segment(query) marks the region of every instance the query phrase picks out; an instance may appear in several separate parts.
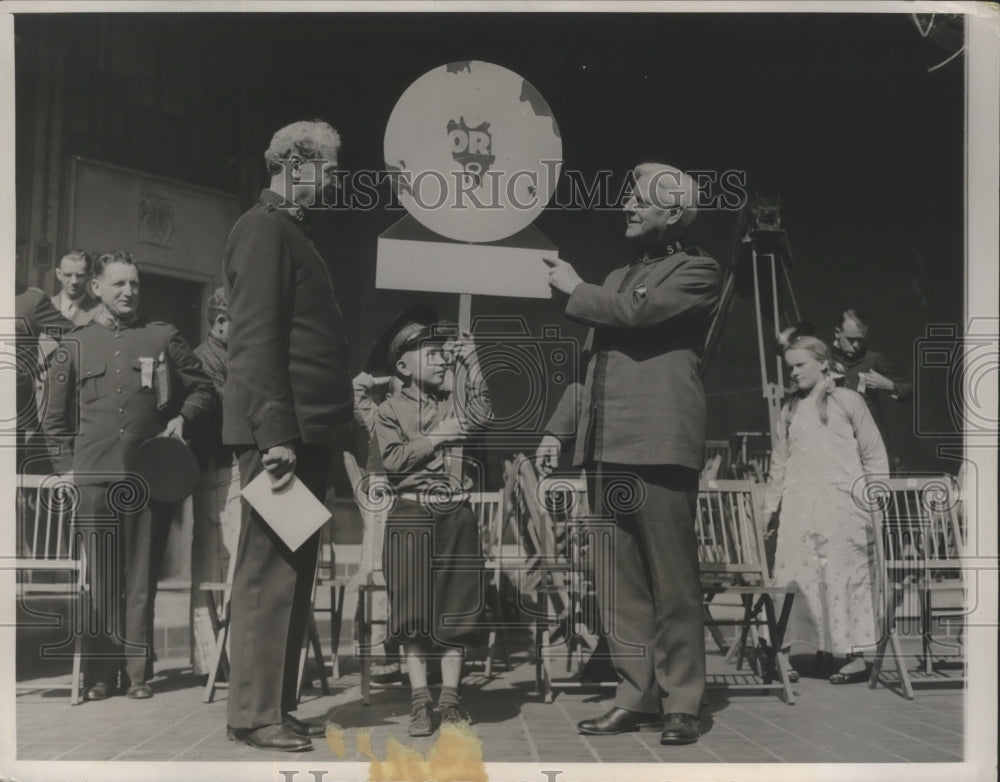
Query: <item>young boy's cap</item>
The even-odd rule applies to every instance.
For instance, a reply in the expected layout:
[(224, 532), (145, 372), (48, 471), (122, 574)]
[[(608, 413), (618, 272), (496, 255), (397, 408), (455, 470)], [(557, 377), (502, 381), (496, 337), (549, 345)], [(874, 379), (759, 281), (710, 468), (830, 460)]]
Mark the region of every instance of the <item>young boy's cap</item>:
[(416, 305), (406, 309), (394, 318), (377, 336), (370, 350), (366, 367), (366, 371), (374, 375), (393, 374), (397, 360), (405, 351), (425, 339), (432, 338), (436, 330), (434, 326), (438, 321), (438, 316), (435, 310), (425, 305)]

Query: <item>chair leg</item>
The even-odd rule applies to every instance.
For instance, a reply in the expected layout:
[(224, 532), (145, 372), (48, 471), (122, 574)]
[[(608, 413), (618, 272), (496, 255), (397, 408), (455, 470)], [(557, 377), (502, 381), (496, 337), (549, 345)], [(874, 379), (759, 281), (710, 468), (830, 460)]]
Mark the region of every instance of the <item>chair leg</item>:
[(305, 668), (310, 647), (312, 648), (314, 658), (318, 666), (321, 685), (324, 694), (329, 694), (329, 688), (325, 670), (325, 663), (319, 642), (317, 626), (312, 608), (310, 608), (307, 619), (305, 632), (300, 653), (298, 676), (298, 684), (297, 701), (300, 696), (305, 673)]
[(345, 594), (345, 585), (332, 584), (331, 589), (331, 618), (332, 674), (334, 678), (340, 678), (339, 663), (339, 647), (343, 617), (343, 610)]
[(886, 649), (895, 630), (895, 607), (898, 591), (894, 589), (885, 602), (885, 617), (883, 625), (879, 628), (881, 635), (878, 642), (869, 680), (869, 689), (877, 688)]
[(552, 686), (548, 660), (545, 651), (549, 645), (551, 637), (551, 633), (548, 627), (544, 627), (542, 633), (542, 647), (541, 647), (543, 690), (544, 702), (548, 704), (553, 701)]
[(315, 661), (318, 665), (322, 691), (325, 696), (330, 694), (329, 684), (326, 672), (325, 661), (314, 615), (310, 613), (310, 617), (308, 625), (309, 629), (309, 636), (311, 643)]
[(779, 649), (775, 658), (775, 662), (785, 695), (787, 704), (792, 706), (795, 702), (794, 695), (789, 677), (788, 667), (783, 656)]
[(361, 667), (361, 683), (362, 703), (366, 706), (370, 705), (371, 683), (371, 653), (370, 646), (372, 634), (370, 620), (372, 613), (372, 595), (369, 589), (360, 590), (359, 597), (362, 607), (361, 616), (359, 622), (359, 652)]
[(744, 609), (743, 621), (738, 633), (738, 642), (731, 648), (726, 656), (726, 662), (730, 664), (735, 653), (736, 659), (736, 669), (740, 671), (746, 652), (746, 645), (752, 629), (754, 629), (753, 635), (754, 651), (758, 648), (756, 631), (753, 624), (755, 617), (752, 595), (741, 595)]
[(877, 688), (883, 660), (886, 648), (889, 643), (890, 636), (887, 631), (882, 638), (878, 642), (869, 680), (869, 688), (873, 689)]
[(894, 628), (890, 631), (889, 642), (892, 648), (892, 652), (895, 658), (898, 672), (903, 689), (905, 697), (910, 700), (914, 699), (915, 695), (905, 663), (899, 638)]
[(924, 668), (927, 675), (933, 675), (932, 646), (931, 599), (931, 593), (929, 589), (924, 588), (921, 593), (921, 600), (920, 609), (921, 617), (920, 621), (921, 627), (922, 646), (924, 655)]
[(542, 640), (541, 625), (536, 617), (533, 621), (532, 634), (533, 638), (532, 651), (535, 667), (535, 681), (536, 691), (541, 694), (543, 685), (541, 644)]
[(229, 623), (227, 616), (221, 624), (217, 636), (208, 678), (203, 699), (204, 704), (213, 702), (215, 691), (217, 687), (216, 682), (219, 671), (222, 666), (229, 629)]
[(74, 644), (74, 653), (72, 674), (70, 696), (70, 701), (71, 705), (78, 705), (81, 701), (81, 670), (82, 648), (82, 634), (76, 633)]
[(496, 638), (497, 634), (495, 629), (490, 629), (488, 636), (484, 673), (486, 678), (488, 679), (492, 677), (492, 667), (494, 651), (496, 643)]
[(711, 613), (709, 605), (706, 601), (703, 605), (703, 621), (713, 638), (720, 652), (727, 655), (727, 662), (729, 662), (728, 653), (732, 652), (727, 646), (725, 639), (721, 631), (715, 622), (714, 618)]

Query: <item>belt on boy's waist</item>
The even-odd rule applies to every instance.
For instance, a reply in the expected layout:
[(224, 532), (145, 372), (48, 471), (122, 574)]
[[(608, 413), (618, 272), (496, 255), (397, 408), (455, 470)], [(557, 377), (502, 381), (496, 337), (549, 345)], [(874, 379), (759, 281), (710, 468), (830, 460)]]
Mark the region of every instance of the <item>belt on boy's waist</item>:
[(401, 499), (428, 506), (458, 504), (470, 500), (471, 494), (465, 490), (453, 492), (445, 491), (438, 489), (418, 493), (412, 492), (402, 492), (397, 496)]

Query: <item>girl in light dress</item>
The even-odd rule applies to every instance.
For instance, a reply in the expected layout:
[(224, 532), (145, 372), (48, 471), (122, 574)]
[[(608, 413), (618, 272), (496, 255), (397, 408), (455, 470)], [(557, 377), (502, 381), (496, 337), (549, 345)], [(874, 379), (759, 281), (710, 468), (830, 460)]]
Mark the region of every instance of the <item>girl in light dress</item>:
[(885, 446), (861, 394), (836, 385), (837, 374), (828, 345), (813, 336), (799, 336), (786, 346), (784, 355), (797, 390), (782, 409), (772, 461), (764, 518), (780, 511), (774, 573), (775, 584), (797, 586), (784, 643), (800, 643), (846, 661), (829, 681), (839, 685), (868, 679), (868, 668), (861, 653), (877, 644), (875, 589), (875, 529), (868, 485), (873, 478), (885, 479), (889, 473)]

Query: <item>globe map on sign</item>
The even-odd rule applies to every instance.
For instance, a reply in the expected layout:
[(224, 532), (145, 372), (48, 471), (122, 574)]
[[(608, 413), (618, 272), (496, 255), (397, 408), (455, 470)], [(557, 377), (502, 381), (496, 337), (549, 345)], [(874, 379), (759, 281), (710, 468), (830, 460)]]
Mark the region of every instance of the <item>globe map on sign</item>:
[(562, 162), (561, 139), (556, 121), (542, 95), (520, 75), (498, 65), (477, 60), (445, 64), (422, 75), (407, 88), (389, 116), (384, 141), (385, 166), (393, 175), (397, 196), (407, 211), (425, 227), (445, 237), (465, 242), (491, 242), (506, 238), (529, 226), (549, 201), (555, 189)]

